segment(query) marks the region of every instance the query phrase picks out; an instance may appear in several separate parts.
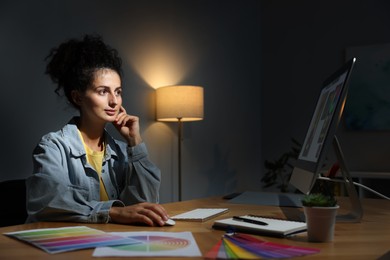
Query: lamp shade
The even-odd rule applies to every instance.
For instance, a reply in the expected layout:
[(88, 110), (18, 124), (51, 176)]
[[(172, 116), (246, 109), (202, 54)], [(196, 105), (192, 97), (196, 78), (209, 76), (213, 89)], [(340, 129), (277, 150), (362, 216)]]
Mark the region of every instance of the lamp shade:
[(199, 86), (194, 86), (185, 85), (181, 86), (171, 86), (161, 87), (156, 90), (156, 119), (159, 121), (173, 122), (181, 120), (182, 121), (195, 121), (202, 120), (204, 115), (203, 106), (203, 88)]

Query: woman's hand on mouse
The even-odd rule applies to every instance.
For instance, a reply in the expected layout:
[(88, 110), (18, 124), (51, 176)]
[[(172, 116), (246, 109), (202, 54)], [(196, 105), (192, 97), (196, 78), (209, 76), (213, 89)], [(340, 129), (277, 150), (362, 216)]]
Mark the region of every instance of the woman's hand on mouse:
[(161, 205), (153, 203), (143, 202), (145, 203), (140, 203), (129, 206), (121, 207), (111, 207), (109, 214), (112, 222), (116, 223), (127, 224), (145, 224), (149, 226), (163, 226), (169, 217), (165, 209)]

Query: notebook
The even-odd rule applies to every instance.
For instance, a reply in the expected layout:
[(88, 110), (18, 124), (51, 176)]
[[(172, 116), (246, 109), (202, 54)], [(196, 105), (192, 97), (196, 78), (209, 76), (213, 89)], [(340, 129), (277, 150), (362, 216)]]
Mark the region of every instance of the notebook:
[(180, 214), (171, 217), (171, 219), (176, 220), (197, 221), (205, 221), (212, 218), (228, 212), (228, 208), (199, 208)]
[[(253, 215), (245, 215), (243, 216), (239, 216), (240, 220), (234, 219), (235, 217), (228, 218), (215, 221), (212, 227), (215, 229), (219, 229), (236, 232), (248, 233), (257, 235), (261, 235), (277, 237), (285, 237), (290, 236), (294, 234), (306, 231), (307, 227), (305, 222), (294, 221), (288, 220), (278, 219)], [(257, 224), (253, 222), (262, 222), (265, 224)]]

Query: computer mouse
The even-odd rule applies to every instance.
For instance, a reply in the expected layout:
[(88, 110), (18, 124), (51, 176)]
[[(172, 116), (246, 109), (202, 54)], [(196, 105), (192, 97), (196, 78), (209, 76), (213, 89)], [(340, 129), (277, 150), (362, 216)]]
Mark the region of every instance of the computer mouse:
[(169, 219), (165, 222), (165, 226), (172, 226), (176, 224), (176, 222), (174, 220), (170, 219)]

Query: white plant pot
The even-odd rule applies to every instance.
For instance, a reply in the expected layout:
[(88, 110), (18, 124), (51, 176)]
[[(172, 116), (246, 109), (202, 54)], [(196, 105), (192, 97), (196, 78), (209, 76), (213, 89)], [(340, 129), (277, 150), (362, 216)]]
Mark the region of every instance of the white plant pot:
[(336, 218), (337, 213), (339, 206), (337, 205), (333, 207), (303, 207), (306, 220), (307, 227), (308, 241), (313, 242), (326, 242), (333, 241), (334, 235), (334, 229)]

